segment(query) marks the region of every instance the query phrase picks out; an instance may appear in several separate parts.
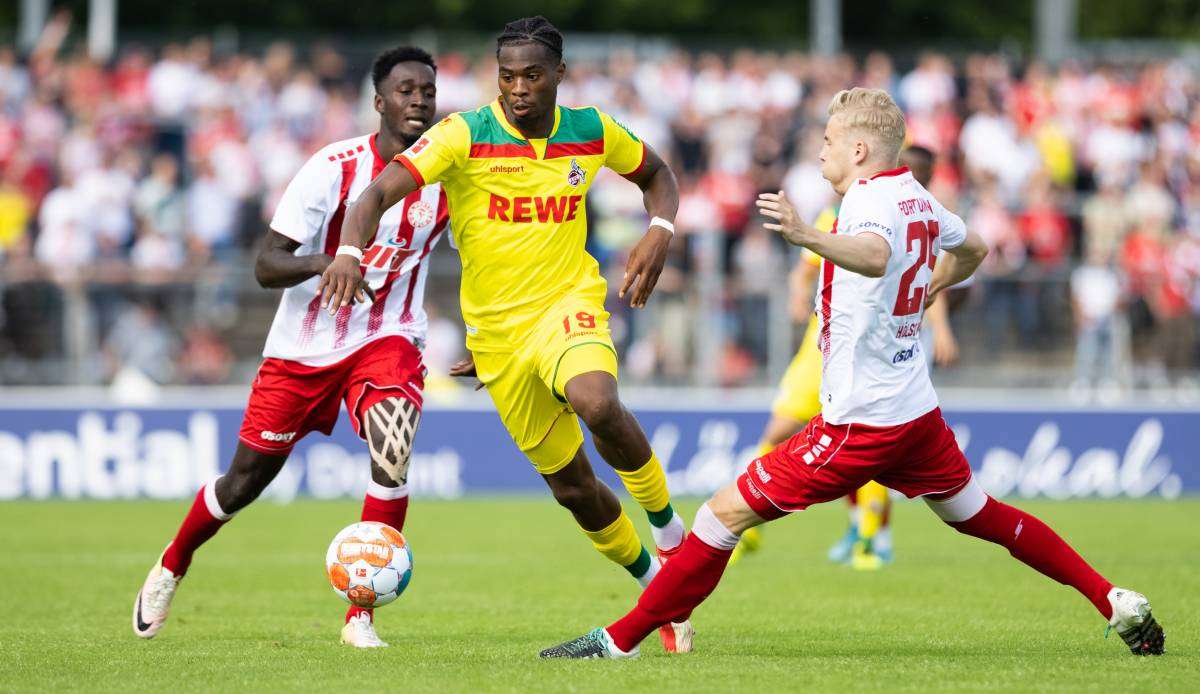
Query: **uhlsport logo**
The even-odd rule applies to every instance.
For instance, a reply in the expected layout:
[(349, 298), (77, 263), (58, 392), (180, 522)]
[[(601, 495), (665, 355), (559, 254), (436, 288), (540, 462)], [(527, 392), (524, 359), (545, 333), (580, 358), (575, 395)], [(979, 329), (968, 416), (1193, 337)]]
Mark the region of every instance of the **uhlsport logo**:
[(567, 176), (567, 181), (570, 186), (577, 187), (585, 182), (587, 174), (585, 170), (579, 165), (576, 159), (572, 158), (570, 162), (570, 170)]

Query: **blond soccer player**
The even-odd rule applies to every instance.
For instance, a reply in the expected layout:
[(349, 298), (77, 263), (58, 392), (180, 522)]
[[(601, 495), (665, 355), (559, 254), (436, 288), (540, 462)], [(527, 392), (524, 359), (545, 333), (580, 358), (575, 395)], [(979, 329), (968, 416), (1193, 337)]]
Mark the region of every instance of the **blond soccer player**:
[[(798, 435), (751, 463), (743, 474), (700, 507), (684, 546), (656, 577), (629, 613), (607, 626), (542, 651), (541, 657), (622, 658), (637, 656), (639, 643), (663, 623), (688, 617), (717, 587), (733, 549), (745, 530), (848, 494), (873, 479), (910, 497), (922, 497), (940, 519), (958, 532), (1003, 546), (1016, 559), (1057, 582), (1072, 587), (1087, 599), (1136, 655), (1162, 654), (1165, 638), (1144, 595), (1114, 586), (1042, 521), (983, 492), (941, 414), (926, 364), (915, 348), (924, 306), (938, 293), (972, 275), (988, 252), (983, 240), (929, 194), (897, 160), (905, 134), (904, 116), (888, 94), (881, 90), (858, 88), (837, 93), (831, 102), (820, 161), (823, 175), (843, 197), (834, 233), (821, 232), (799, 218), (783, 194), (761, 194), (758, 203), (768, 229), (822, 256), (818, 345), (826, 364), (821, 393), (823, 410)], [(1012, 591), (1011, 586), (997, 585), (1000, 595)], [(943, 251), (935, 270), (931, 259)], [(809, 599), (820, 587), (806, 588)]]

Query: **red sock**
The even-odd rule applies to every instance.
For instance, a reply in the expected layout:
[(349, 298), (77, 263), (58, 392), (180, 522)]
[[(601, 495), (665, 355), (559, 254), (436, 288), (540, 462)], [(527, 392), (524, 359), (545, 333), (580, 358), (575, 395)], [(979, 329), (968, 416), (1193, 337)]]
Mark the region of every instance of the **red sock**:
[(689, 618), (692, 610), (708, 597), (718, 584), (732, 552), (710, 546), (691, 533), (687, 537), (677, 553), (663, 567), (642, 594), (633, 610), (606, 629), (619, 649), (629, 651), (660, 626), (669, 622), (679, 622)]
[[(372, 481), (368, 485), (361, 516), (361, 521), (372, 521), (384, 523), (402, 532), (406, 516), (409, 501), (407, 484), (396, 488), (385, 487)], [(347, 621), (363, 613), (371, 615), (373, 621), (373, 610), (351, 606), (346, 613), (345, 620)]]
[(216, 499), (214, 487), (216, 479), (207, 484), (198, 492), (190, 509), (172, 542), (164, 554), (162, 561), (164, 567), (178, 577), (183, 577), (191, 563), (194, 552), (214, 535), (232, 517), (222, 512)]
[(960, 532), (999, 544), (1007, 548), (1012, 556), (1059, 583), (1073, 587), (1090, 600), (1099, 612), (1107, 619), (1111, 619), (1112, 609), (1107, 596), (1113, 585), (1097, 572), (1069, 545), (1047, 525), (1032, 515), (989, 497), (984, 506), (976, 515), (965, 521), (948, 523)]

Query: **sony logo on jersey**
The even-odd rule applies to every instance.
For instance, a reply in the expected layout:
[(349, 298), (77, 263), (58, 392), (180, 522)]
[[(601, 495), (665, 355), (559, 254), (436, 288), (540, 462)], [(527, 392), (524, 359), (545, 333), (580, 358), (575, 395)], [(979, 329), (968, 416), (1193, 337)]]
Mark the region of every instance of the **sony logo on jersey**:
[(893, 231), (890, 226), (871, 221), (861, 221), (854, 225), (854, 229), (865, 230), (869, 230), (889, 238), (893, 235)]
[(267, 441), (282, 442), (289, 442), (296, 436), (296, 432), (290, 432), (278, 433), (264, 430), (260, 434), (260, 438)]
[(551, 221), (558, 223), (575, 220), (582, 199), (582, 195), (558, 196), (518, 196), (510, 199), (493, 193), (490, 197), (487, 214), (488, 219), (516, 223), (546, 223)]
[(896, 352), (892, 359), (892, 364), (897, 364), (908, 361), (914, 357), (918, 349), (919, 343), (915, 343), (907, 349)]

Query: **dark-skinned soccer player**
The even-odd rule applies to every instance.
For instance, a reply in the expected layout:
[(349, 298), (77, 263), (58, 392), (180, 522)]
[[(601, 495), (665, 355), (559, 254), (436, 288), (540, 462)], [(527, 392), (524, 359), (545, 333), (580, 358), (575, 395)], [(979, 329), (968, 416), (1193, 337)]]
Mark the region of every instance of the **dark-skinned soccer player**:
[[(422, 185), (440, 182), (446, 190), (454, 216), (453, 233), (462, 261), (461, 304), (471, 358), (453, 367), (452, 375), (477, 376), (487, 389), (508, 432), (600, 553), (623, 567), (645, 587), (684, 539), (685, 526), (671, 505), (664, 472), (639, 424), (618, 397), (616, 356), (604, 306), (607, 288), (596, 261), (584, 249), (587, 232), (585, 197), (601, 168), (606, 166), (641, 188), (650, 223), (644, 237), (631, 249), (619, 295), (637, 309), (645, 306), (664, 265), (679, 199), (676, 177), (653, 149), (599, 109), (557, 106), (557, 89), (566, 74), (562, 35), (544, 17), (531, 17), (509, 23), (497, 40), (499, 98), (477, 110), (452, 114), (392, 161), (348, 211), (344, 233), (345, 243), (365, 243), (381, 211)], [(660, 559), (646, 551), (613, 492), (597, 479), (584, 452), (580, 418), (590, 431), (597, 449), (648, 515)], [(352, 303), (360, 281), (352, 253), (331, 263), (322, 279), (324, 301), (333, 312)], [(666, 651), (689, 652), (694, 632), (687, 620), (659, 629)]]

